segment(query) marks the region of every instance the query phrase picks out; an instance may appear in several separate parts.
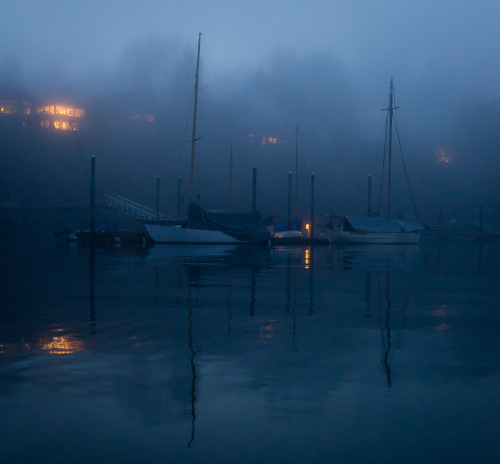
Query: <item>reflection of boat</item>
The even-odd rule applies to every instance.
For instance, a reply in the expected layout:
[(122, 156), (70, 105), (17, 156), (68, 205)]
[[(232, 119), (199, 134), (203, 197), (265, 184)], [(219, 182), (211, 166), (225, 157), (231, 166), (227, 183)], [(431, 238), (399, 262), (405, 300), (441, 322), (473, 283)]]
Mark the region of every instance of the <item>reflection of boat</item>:
[(419, 245), (389, 245), (382, 247), (375, 245), (353, 245), (333, 248), (332, 264), (343, 269), (351, 269), (381, 271), (393, 271), (397, 270), (406, 271), (412, 271), (420, 268), (421, 264), (421, 257)]
[[(203, 210), (196, 202), (190, 202), (188, 213), (188, 220), (182, 225), (161, 222), (145, 223), (145, 227), (152, 240), (157, 243), (204, 243), (208, 244), (217, 243), (249, 243), (264, 242), (269, 240), (269, 233), (262, 218), (258, 212), (246, 213), (238, 213)], [(188, 198), (193, 199), (193, 186), (196, 134), (196, 126), (198, 91), (201, 33), (199, 33), (197, 63), (195, 78), (195, 87), (193, 121), (193, 129), (191, 145), (190, 189)]]
[(199, 259), (205, 259), (222, 258), (234, 252), (238, 247), (238, 245), (224, 244), (215, 244), (209, 247), (205, 246), (198, 246), (194, 245), (190, 246), (178, 245), (163, 245), (159, 244), (149, 248), (147, 254), (147, 260), (153, 262), (160, 263), (164, 261), (168, 262), (172, 260), (188, 258)]
[[(386, 139), (388, 143), (387, 196), (387, 218), (373, 217), (340, 216), (337, 225), (327, 228), (329, 241), (333, 243), (383, 244), (413, 244), (418, 242), (420, 237), (419, 231), (426, 227), (418, 222), (412, 222), (396, 220), (391, 218), (391, 164), (393, 116), (396, 108), (393, 101), (394, 91), (393, 82), (391, 77), (390, 87), (389, 104), (387, 109), (388, 117), (386, 124)], [(419, 221), (412, 195), (411, 196), (414, 209), (417, 216), (417, 221)], [(379, 198), (379, 214), (380, 212), (380, 196)], [(406, 168), (403, 160), (403, 165), (406, 173)]]
[(269, 256), (269, 251), (268, 247), (232, 244), (215, 244), (208, 246), (203, 244), (186, 246), (181, 244), (173, 245), (155, 245), (149, 249), (145, 259), (151, 263), (157, 265), (179, 263), (210, 269), (214, 267), (220, 267), (234, 269), (259, 269), (266, 261)]

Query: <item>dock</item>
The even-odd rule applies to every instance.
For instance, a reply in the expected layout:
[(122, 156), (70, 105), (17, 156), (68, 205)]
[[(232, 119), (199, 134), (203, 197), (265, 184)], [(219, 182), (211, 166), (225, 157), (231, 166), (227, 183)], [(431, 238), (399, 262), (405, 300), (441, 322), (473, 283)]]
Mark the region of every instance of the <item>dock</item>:
[(329, 243), (328, 239), (322, 238), (314, 238), (292, 237), (285, 238), (271, 238), (271, 245), (295, 245), (299, 246), (304, 245), (328, 245)]
[(93, 245), (103, 247), (121, 246), (122, 247), (144, 247), (150, 243), (149, 237), (145, 231), (123, 231), (119, 230), (115, 231), (98, 231), (92, 232), (88, 229), (83, 231), (76, 231), (74, 234), (74, 238), (70, 239), (68, 237), (68, 241), (76, 241), (79, 246), (83, 246), (85, 247)]

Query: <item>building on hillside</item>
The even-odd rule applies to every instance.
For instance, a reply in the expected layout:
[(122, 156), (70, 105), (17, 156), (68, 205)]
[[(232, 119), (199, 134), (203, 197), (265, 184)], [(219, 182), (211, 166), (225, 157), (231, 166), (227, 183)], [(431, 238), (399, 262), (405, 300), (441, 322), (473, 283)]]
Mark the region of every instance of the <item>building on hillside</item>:
[(65, 100), (49, 101), (41, 103), (31, 95), (23, 91), (17, 91), (13, 92), (0, 92), (0, 121), (4, 127), (19, 128), (37, 128), (61, 130), (71, 130), (73, 125), (78, 129), (78, 123), (85, 115), (85, 111), (81, 106), (70, 103)]
[(78, 129), (79, 120), (85, 116), (85, 110), (81, 108), (62, 102), (56, 103), (50, 103), (36, 108), (36, 112), (40, 119), (40, 127), (45, 128), (52, 128), (58, 130), (70, 130), (73, 128)]
[(35, 105), (34, 97), (22, 91), (17, 91), (15, 92), (8, 92), (0, 93), (0, 122), (3, 126), (7, 126), (11, 128), (24, 128), (33, 123), (33, 109)]

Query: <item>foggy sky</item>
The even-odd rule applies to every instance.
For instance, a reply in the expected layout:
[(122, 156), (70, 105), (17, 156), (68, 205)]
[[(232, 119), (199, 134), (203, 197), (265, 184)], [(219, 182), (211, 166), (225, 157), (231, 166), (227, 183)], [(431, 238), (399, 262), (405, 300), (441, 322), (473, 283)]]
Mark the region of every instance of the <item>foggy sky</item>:
[[(373, 135), (378, 129), (372, 108), (380, 107), (380, 95), (385, 92), (391, 75), (402, 90), (400, 104), (411, 108), (410, 132), (421, 130), (437, 132), (451, 123), (450, 116), (459, 106), (459, 101), (500, 99), (500, 50), (497, 45), (497, 26), (500, 19), (500, 4), (494, 0), (464, 1), (443, 0), (403, 1), (398, 0), (366, 1), (317, 1), (313, 3), (259, 0), (249, 3), (226, 1), (117, 1), (73, 3), (55, 0), (43, 3), (33, 0), (22, 0), (4, 5), (0, 25), (0, 41), (4, 45), (0, 54), (0, 84), (17, 84), (36, 94), (70, 92), (77, 95), (99, 93), (104, 87), (115, 88), (114, 78), (118, 78), (118, 85), (123, 84), (127, 70), (126, 59), (140, 50), (143, 65), (156, 56), (156, 68), (145, 71), (150, 76), (134, 83), (140, 87), (150, 86), (157, 90), (172, 75), (171, 71), (182, 52), (194, 51), (198, 33), (202, 32), (206, 42), (205, 65), (210, 71), (203, 78), (213, 86), (216, 80), (224, 89), (237, 87), (246, 76), (272, 71), (277, 54), (295, 54), (301, 59), (323, 54), (338, 62), (352, 89), (350, 107), (358, 112), (357, 118), (366, 134)], [(160, 65), (160, 53), (167, 59)], [(318, 69), (319, 74), (329, 71)]]
[[(151, 93), (162, 102), (163, 121), (169, 121), (174, 146), (182, 137), (182, 120), (188, 121), (186, 97), (190, 93), (198, 33), (203, 32), (199, 123), (204, 136), (199, 151), (228, 152), (227, 144), (218, 143), (217, 134), (229, 132), (241, 135), (253, 130), (267, 130), (293, 137), (293, 128), (300, 125), (306, 170), (320, 172), (342, 187), (361, 188), (370, 169), (363, 169), (356, 178), (350, 177), (376, 148), (382, 131), (390, 77), (394, 75), (401, 130), (414, 176), (420, 183), (429, 172), (428, 158), (436, 147), (446, 146), (462, 164), (462, 175), (468, 167), (483, 165), (479, 172), (493, 172), (499, 167), (496, 154), (500, 146), (496, 129), (500, 110), (500, 52), (497, 28), (500, 17), (500, 3), (494, 0), (359, 1), (317, 1), (313, 3), (259, 0), (249, 3), (229, 1), (91, 1), (83, 2), (21, 0), (4, 5), (0, 25), (0, 89), (22, 89), (38, 97), (71, 96), (86, 101), (127, 92)], [(269, 168), (269, 161), (252, 152), (252, 164)], [(478, 177), (465, 176), (463, 184), (472, 192)], [(450, 174), (431, 172), (437, 185)], [(280, 187), (285, 189), (288, 166), (283, 166)], [(323, 168), (335, 157), (337, 165), (326, 172)], [(319, 195), (332, 188), (318, 184)], [(428, 200), (435, 192), (423, 194)], [(491, 180), (490, 190), (496, 188)]]
[(350, 78), (359, 85), (359, 90), (365, 97), (384, 86), (388, 75), (394, 74), (398, 81), (406, 82), (408, 86), (429, 85), (428, 80), (434, 81), (433, 87), (442, 91), (445, 84), (464, 92), (470, 87), (489, 96), (500, 96), (496, 83), (500, 78), (497, 41), (500, 6), (495, 0), (465, 0), (458, 3), (452, 0), (423, 0), (418, 2), (394, 0), (371, 2), (364, 0), (344, 1), (320, 0), (313, 3), (259, 0), (249, 3), (226, 1), (156, 1), (136, 2), (124, 0), (99, 1), (93, 0), (76, 4), (62, 0), (52, 0), (42, 3), (35, 0), (21, 0), (4, 5), (0, 26), (0, 39), (3, 46), (2, 55), (19, 61), (25, 80), (40, 76), (89, 78), (96, 74), (112, 72), (118, 65), (126, 48), (132, 43), (154, 38), (176, 40), (190, 45), (196, 42), (198, 32), (202, 32), (209, 42), (213, 67), (225, 76), (243, 69), (248, 72), (268, 69), (275, 51), (291, 51), (302, 55), (317, 52), (328, 52), (343, 63)]

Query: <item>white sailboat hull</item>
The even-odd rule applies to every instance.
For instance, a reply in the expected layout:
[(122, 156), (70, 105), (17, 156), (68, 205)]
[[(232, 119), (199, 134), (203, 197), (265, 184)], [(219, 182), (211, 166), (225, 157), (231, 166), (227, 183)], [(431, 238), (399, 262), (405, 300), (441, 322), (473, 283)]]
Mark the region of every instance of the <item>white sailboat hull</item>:
[(145, 224), (145, 227), (152, 240), (156, 243), (182, 243), (187, 244), (191, 243), (206, 244), (218, 244), (241, 243), (248, 243), (236, 239), (220, 231), (186, 228), (178, 226), (151, 224)]
[(414, 244), (419, 242), (420, 234), (415, 232), (387, 232), (383, 233), (371, 232), (345, 231), (337, 229), (328, 229), (328, 238), (330, 243), (341, 243), (364, 244)]

